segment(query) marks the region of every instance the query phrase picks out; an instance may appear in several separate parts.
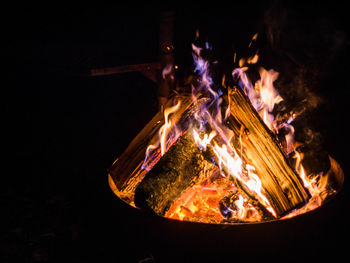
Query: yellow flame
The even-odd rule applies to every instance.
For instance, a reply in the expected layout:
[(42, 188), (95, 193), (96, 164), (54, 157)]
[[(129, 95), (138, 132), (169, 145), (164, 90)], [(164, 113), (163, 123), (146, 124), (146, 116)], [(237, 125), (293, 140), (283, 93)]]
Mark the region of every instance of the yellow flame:
[(255, 33), (252, 38), (251, 41), (248, 46), (250, 48), (254, 40), (255, 41), (256, 41), (258, 36), (258, 33)]
[(169, 120), (169, 115), (175, 112), (180, 108), (181, 102), (180, 100), (179, 100), (176, 105), (173, 106), (165, 109), (164, 112), (164, 118), (165, 122), (164, 125), (160, 128), (159, 133), (160, 140), (161, 154), (163, 156), (167, 149), (167, 145), (166, 144), (167, 140), (167, 136), (174, 125), (175, 123), (171, 120)]
[(248, 58), (247, 63), (250, 64), (256, 64), (258, 62), (259, 56), (257, 53), (256, 54)]
[(238, 200), (235, 201), (235, 204), (239, 210), (238, 211), (238, 216), (241, 220), (242, 219), (244, 218), (246, 213), (244, 205), (244, 200), (242, 196), (240, 195), (238, 199)]
[(214, 130), (208, 135), (209, 134), (204, 134), (203, 139), (201, 139), (198, 133), (194, 130), (193, 131), (193, 137), (198, 147), (205, 150), (209, 144), (210, 144), (212, 140), (217, 134)]
[(239, 61), (239, 67), (243, 67), (245, 64), (246, 60), (243, 58), (242, 57)]
[(273, 131), (273, 126), (274, 116), (271, 112), (273, 111), (275, 104), (279, 103), (284, 100), (278, 93), (274, 87), (273, 83), (278, 77), (278, 72), (271, 70), (268, 71), (263, 68), (261, 68), (259, 72), (261, 77), (260, 80), (256, 81), (254, 87), (255, 91), (257, 92), (257, 96), (251, 96), (250, 98), (253, 105), (258, 105), (257, 111), (264, 121), (264, 122), (269, 128), (269, 129)]

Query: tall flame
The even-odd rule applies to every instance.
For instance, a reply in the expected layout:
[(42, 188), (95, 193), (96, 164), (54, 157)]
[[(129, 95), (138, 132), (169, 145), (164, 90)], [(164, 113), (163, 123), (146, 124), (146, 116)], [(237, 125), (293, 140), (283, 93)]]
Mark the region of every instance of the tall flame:
[(141, 168), (148, 171), (152, 169), (155, 162), (152, 160), (154, 153), (157, 149), (160, 149), (160, 156), (163, 156), (167, 150), (177, 139), (180, 136), (181, 132), (177, 127), (176, 122), (169, 116), (178, 111), (181, 105), (181, 101), (179, 99), (175, 105), (164, 110), (164, 123), (159, 130), (158, 134), (158, 138), (154, 144), (150, 144), (146, 149), (145, 158)]
[(181, 101), (179, 100), (176, 105), (173, 106), (164, 110), (164, 118), (165, 122), (163, 126), (160, 128), (159, 133), (160, 142), (161, 152), (162, 157), (166, 151), (168, 147), (167, 142), (167, 136), (173, 127), (176, 132), (176, 127), (175, 123), (171, 120), (169, 120), (169, 115), (177, 111), (179, 108), (181, 104)]
[(237, 68), (232, 72), (233, 78), (238, 78), (239, 84), (242, 89), (246, 94), (250, 100), (253, 106), (270, 130), (274, 131), (273, 123), (274, 119), (274, 115), (272, 113), (275, 105), (283, 101), (283, 99), (274, 87), (273, 83), (278, 77), (278, 72), (271, 70), (267, 70), (263, 68), (260, 69), (260, 80), (256, 81), (254, 86), (250, 81), (246, 73), (248, 67), (240, 67), (242, 68)]

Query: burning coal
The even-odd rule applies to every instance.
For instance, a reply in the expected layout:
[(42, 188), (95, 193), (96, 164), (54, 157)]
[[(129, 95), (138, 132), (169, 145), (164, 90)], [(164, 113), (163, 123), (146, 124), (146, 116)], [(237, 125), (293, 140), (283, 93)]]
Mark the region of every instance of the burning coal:
[[(162, 112), (158, 113), (154, 118), (134, 140), (120, 159), (112, 166), (110, 181), (112, 187), (118, 196), (133, 206), (151, 209), (159, 215), (174, 219), (207, 223), (227, 223), (258, 222), (286, 218), (310, 211), (322, 205), (327, 198), (336, 192), (333, 182), (335, 173), (342, 174), (341, 169), (334, 160), (330, 158), (330, 170), (314, 174), (307, 172), (302, 163), (304, 153), (299, 151), (300, 145), (294, 138), (295, 130), (292, 123), (303, 111), (276, 112), (275, 107), (284, 100), (273, 85), (280, 74), (276, 71), (259, 68), (260, 79), (252, 83), (246, 73), (250, 65), (258, 62), (259, 57), (257, 53), (247, 59), (240, 59), (238, 68), (232, 70), (232, 81), (238, 86), (229, 87), (224, 75), (221, 85), (214, 83), (210, 73), (210, 63), (202, 57), (203, 48), (192, 45), (196, 80), (191, 86), (191, 94), (178, 94), (168, 103), (168, 107)], [(256, 34), (251, 41), (257, 40)], [(211, 46), (206, 44), (204, 50)]]

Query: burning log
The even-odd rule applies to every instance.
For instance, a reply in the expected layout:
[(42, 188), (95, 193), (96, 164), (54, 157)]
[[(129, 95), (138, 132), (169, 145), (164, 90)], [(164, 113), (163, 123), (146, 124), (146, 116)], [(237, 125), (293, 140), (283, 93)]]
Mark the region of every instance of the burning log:
[(229, 126), (236, 135), (236, 144), (241, 146), (241, 157), (248, 163), (255, 167), (256, 172), (260, 180), (268, 200), (278, 216), (286, 214), (292, 210), (305, 204), (310, 197), (308, 192), (304, 187), (296, 172), (292, 169), (274, 137), (252, 106), (248, 99), (239, 88), (234, 88), (229, 90), (228, 98), (231, 115), (235, 120), (229, 122)]
[[(143, 179), (147, 172), (147, 170), (141, 168), (145, 158), (145, 153), (148, 146), (158, 140), (158, 134), (159, 130), (164, 123), (163, 111), (159, 111), (145, 127), (140, 132), (132, 141), (122, 155), (118, 158), (109, 171), (112, 180), (119, 195), (125, 202), (133, 204), (134, 191), (139, 182)], [(185, 119), (184, 115), (188, 114), (188, 111), (192, 103), (191, 99), (186, 96), (177, 96), (177, 100), (181, 100), (181, 105), (177, 113), (177, 120), (181, 118)], [(161, 155), (157, 153), (151, 161), (155, 164), (161, 156)], [(171, 106), (173, 100), (168, 100), (167, 107)]]
[(191, 131), (187, 131), (183, 136), (179, 138), (177, 142), (167, 151), (153, 168), (146, 176), (137, 188), (135, 194), (135, 204), (139, 207), (146, 208), (150, 208), (158, 214), (164, 216), (174, 201), (178, 199), (183, 191), (194, 184), (200, 178), (207, 177), (207, 175), (212, 173), (214, 169), (217, 169), (213, 163), (206, 160), (202, 152), (200, 151), (195, 142)]

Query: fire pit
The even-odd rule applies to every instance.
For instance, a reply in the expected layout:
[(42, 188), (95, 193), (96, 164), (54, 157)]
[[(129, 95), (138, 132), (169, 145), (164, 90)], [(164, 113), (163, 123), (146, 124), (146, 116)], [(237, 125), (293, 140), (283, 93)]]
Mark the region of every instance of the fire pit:
[[(318, 160), (307, 151), (307, 146), (295, 141), (293, 122), (303, 111), (284, 109), (276, 112), (274, 107), (284, 101), (273, 85), (279, 74), (273, 70), (259, 69), (260, 79), (253, 84), (249, 79), (247, 73), (248, 67), (258, 61), (258, 54), (239, 61), (239, 67), (233, 70), (230, 80), (224, 75), (220, 84), (214, 82), (209, 72), (210, 63), (202, 57), (203, 49), (210, 49), (210, 45), (206, 43), (206, 48), (192, 46), (195, 65), (195, 77), (190, 86), (191, 92), (178, 92), (168, 101), (164, 111), (159, 111), (130, 144), (123, 154), (116, 160), (109, 172), (109, 184), (116, 195), (131, 206), (151, 211), (162, 217), (183, 221), (216, 224), (254, 224), (291, 218), (319, 208), (341, 189), (344, 180), (342, 168), (331, 156)], [(309, 171), (304, 167), (303, 160), (304, 155), (312, 162), (324, 162), (323, 170)], [(169, 70), (169, 65), (163, 72), (163, 78)]]

